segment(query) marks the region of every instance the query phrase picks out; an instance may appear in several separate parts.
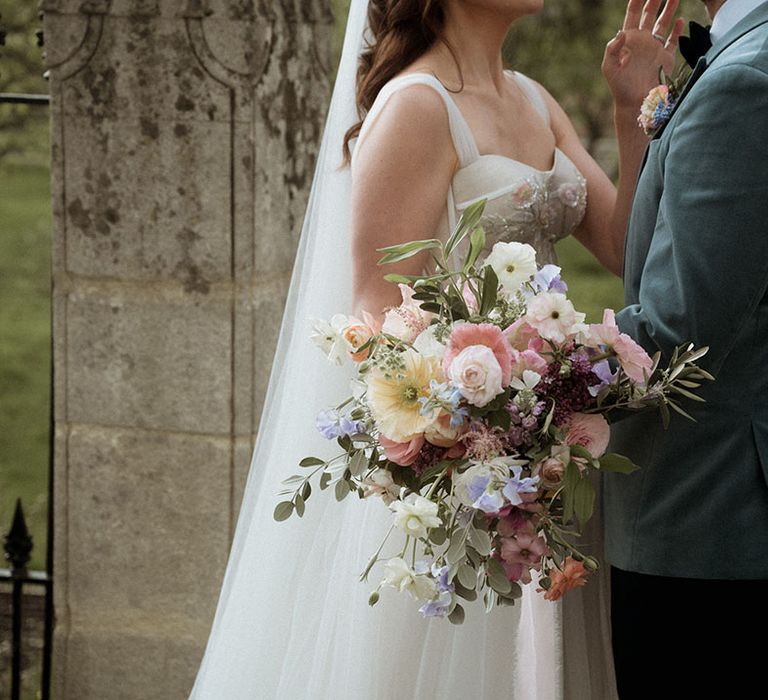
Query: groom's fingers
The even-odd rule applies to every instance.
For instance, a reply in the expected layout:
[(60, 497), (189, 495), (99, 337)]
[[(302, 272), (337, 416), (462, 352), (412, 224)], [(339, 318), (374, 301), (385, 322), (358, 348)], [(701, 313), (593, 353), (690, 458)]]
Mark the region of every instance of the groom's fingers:
[(685, 22), (682, 18), (678, 18), (675, 22), (670, 35), (665, 45), (665, 49), (675, 51), (678, 45), (679, 39), (683, 32), (685, 27)]
[(624, 30), (635, 29), (639, 26), (644, 0), (629, 0), (624, 21), (623, 28)]
[(639, 25), (640, 30), (650, 31), (654, 25), (661, 4), (661, 0), (648, 0), (643, 10)]
[(667, 0), (663, 11), (656, 22), (653, 28), (653, 33), (662, 36), (666, 36), (668, 33), (673, 22), (674, 16), (679, 6), (679, 0)]

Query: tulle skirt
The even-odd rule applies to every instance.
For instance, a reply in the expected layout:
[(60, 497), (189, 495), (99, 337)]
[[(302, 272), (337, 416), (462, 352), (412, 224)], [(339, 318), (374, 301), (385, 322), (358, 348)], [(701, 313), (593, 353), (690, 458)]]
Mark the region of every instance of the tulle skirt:
[[(339, 505), (331, 493), (314, 493), (303, 516), (276, 523), (272, 518), (275, 489), (262, 488), (249, 523), (238, 524), (240, 538), (239, 559), (223, 589), (217, 617), (191, 698), (195, 700), (252, 700), (256, 698), (283, 700), (378, 700), (483, 698), (488, 700), (516, 698), (535, 700), (610, 700), (615, 697), (608, 633), (608, 611), (604, 575), (594, 578), (587, 587), (570, 593), (563, 601), (549, 602), (529, 584), (515, 606), (497, 607), (487, 614), (480, 599), (465, 603), (466, 621), (457, 627), (444, 619), (421, 617), (416, 600), (391, 588), (382, 588), (379, 603), (369, 607), (368, 596), (383, 577), (382, 564), (375, 565), (366, 584), (358, 577), (391, 524), (393, 515), (378, 498), (361, 500), (352, 493)], [(400, 552), (402, 540), (393, 537), (382, 554), (392, 556)], [(587, 542), (601, 532), (598, 512), (583, 540)]]

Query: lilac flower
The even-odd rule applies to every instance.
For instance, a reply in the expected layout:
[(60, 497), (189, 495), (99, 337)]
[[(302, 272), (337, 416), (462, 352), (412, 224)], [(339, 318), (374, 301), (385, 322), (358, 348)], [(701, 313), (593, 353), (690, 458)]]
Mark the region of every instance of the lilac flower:
[(546, 264), (534, 275), (532, 284), (536, 292), (549, 291), (565, 294), (568, 289), (567, 285), (560, 277), (561, 268), (555, 265)]
[(522, 471), (522, 467), (518, 466), (512, 466), (513, 476), (509, 477), (503, 489), (502, 493), (512, 505), (518, 505), (523, 502), (519, 493), (535, 493), (538, 489), (539, 476), (534, 477), (520, 478)]
[(436, 599), (427, 601), (419, 609), (423, 617), (443, 617), (447, 616), (453, 599), (452, 593), (448, 591), (442, 591)]
[(316, 419), (316, 427), (321, 434), (328, 439), (334, 439), (344, 436), (363, 432), (364, 430), (362, 423), (351, 419), (348, 414), (343, 414), (336, 409), (328, 409), (320, 412)]

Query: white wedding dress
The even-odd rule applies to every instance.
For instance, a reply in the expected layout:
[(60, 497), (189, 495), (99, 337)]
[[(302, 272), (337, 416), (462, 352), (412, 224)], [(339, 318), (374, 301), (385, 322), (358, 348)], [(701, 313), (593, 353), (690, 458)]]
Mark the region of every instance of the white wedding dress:
[[(486, 615), (481, 600), (465, 604), (466, 620), (460, 627), (438, 618), (422, 619), (416, 601), (387, 587), (382, 589), (380, 602), (369, 608), (368, 596), (383, 576), (381, 564), (374, 567), (367, 584), (357, 578), (391, 523), (391, 512), (377, 499), (359, 500), (353, 495), (338, 505), (330, 492), (312, 494), (303, 517), (275, 524), (271, 517), (280, 480), (257, 483), (255, 461), (246, 487), (248, 519), (241, 514), (232, 556), (242, 563), (228, 571), (214, 627), (191, 699), (202, 700), (457, 700), (470, 697), (486, 700), (612, 700), (616, 697), (611, 656), (606, 573), (594, 576), (587, 587), (569, 593), (562, 602), (548, 602), (529, 585), (515, 606), (498, 608)], [(489, 198), (483, 221), (490, 247), (497, 239), (529, 242), (537, 249), (540, 263), (555, 261), (554, 242), (572, 232), (585, 213), (586, 181), (564, 153), (557, 149), (552, 168), (544, 172), (502, 155), (479, 155), (473, 136), (455, 101), (434, 76), (420, 72), (393, 79), (383, 87), (367, 115), (358, 138), (360, 142), (393, 91), (418, 83), (431, 85), (444, 97), (460, 165), (447, 196), (446, 208), (436, 236), (444, 237), (453, 229), (463, 207), (483, 196)], [(281, 479), (294, 472), (299, 458), (321, 451), (307, 435), (312, 426), (299, 421), (291, 426), (297, 439), (277, 449), (264, 434), (265, 453), (281, 455)], [(295, 407), (309, 402), (315, 412), (345, 398), (324, 390), (331, 374), (324, 374), (304, 397), (296, 397)], [(602, 559), (599, 512), (584, 537), (587, 551)], [(534, 84), (518, 72), (512, 74), (546, 120), (548, 111)], [(282, 401), (273, 425), (283, 425), (294, 417)], [(393, 556), (401, 549), (396, 538), (382, 555)], [(282, 555), (301, 548), (301, 558)], [(299, 343), (303, 327), (289, 342)]]

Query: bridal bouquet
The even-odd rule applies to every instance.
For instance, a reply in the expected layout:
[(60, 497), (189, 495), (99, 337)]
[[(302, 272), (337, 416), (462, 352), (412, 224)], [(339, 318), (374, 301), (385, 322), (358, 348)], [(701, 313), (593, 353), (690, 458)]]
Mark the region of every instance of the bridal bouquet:
[[(387, 275), (387, 280), (400, 285), (402, 304), (387, 311), (382, 325), (371, 317), (334, 316), (330, 321), (315, 321), (314, 340), (334, 363), (349, 359), (356, 368), (351, 397), (317, 416), (317, 429), (340, 447), (339, 455), (329, 460), (308, 456), (299, 465), (309, 471), (289, 477), (273, 516), (279, 521), (303, 512), (317, 474), (320, 490), (331, 489), (339, 502), (352, 492), (364, 499), (376, 497), (393, 512), (391, 526), (360, 576), (365, 581), (376, 563), (383, 562), (383, 578), (369, 600), (375, 604), (384, 585), (416, 597), (423, 616), (441, 616), (459, 624), (465, 616), (460, 600), (471, 601), (482, 595), (486, 610), (513, 603), (522, 593), (521, 585), (533, 584), (549, 601), (584, 583), (599, 563), (573, 542), (593, 511), (595, 493), (591, 476), (597, 470), (627, 473), (639, 468), (624, 456), (606, 453), (610, 429), (605, 416), (612, 411), (657, 407), (668, 424), (671, 409), (690, 417), (678, 402), (682, 398), (702, 400), (691, 391), (712, 377), (694, 364), (707, 349), (680, 348), (665, 370), (615, 324), (613, 312), (606, 310), (602, 323), (589, 325), (568, 299), (558, 266), (537, 266), (534, 249), (525, 243), (497, 243), (482, 262), (485, 235), (479, 223), (485, 203), (484, 199), (466, 210), (449, 241), (425, 240), (382, 249), (381, 264), (394, 263), (429, 249), (436, 263), (435, 274), (422, 276)], [(402, 544), (395, 556), (381, 556), (393, 532), (401, 533)], [(462, 266), (449, 263), (465, 239), (469, 239)]]

